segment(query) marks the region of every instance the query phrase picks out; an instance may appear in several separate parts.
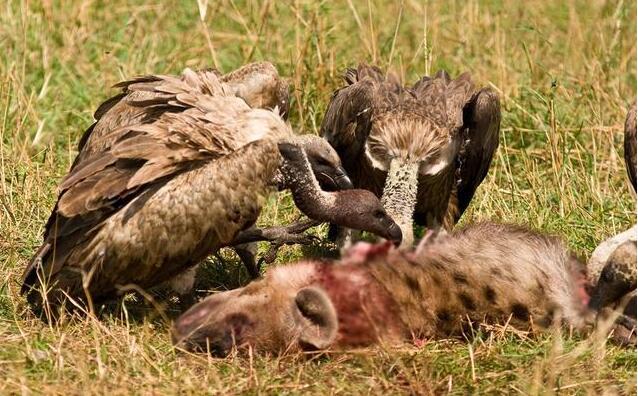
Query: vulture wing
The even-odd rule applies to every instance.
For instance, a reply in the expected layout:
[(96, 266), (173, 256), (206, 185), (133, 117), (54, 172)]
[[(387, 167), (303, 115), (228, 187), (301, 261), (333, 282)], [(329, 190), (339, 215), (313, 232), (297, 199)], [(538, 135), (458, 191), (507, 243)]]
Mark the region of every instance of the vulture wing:
[(463, 127), (467, 134), (464, 138), (461, 151), (458, 156), (457, 187), (458, 211), (454, 220), (456, 223), (469, 204), (476, 190), (487, 174), (494, 154), (498, 146), (501, 116), (500, 111), (500, 101), (498, 95), (489, 88), (483, 88), (474, 94), (466, 104), (463, 110)]
[(443, 127), (455, 133), (463, 126), (463, 110), (466, 104), (471, 98), (474, 91), (474, 86), (469, 73), (464, 73), (454, 80), (451, 79), (447, 72), (441, 70), (434, 75), (434, 77), (425, 76), (415, 83), (412, 90), (418, 101), (420, 113), (425, 117), (434, 121), (439, 127)]
[(637, 127), (636, 120), (636, 103), (634, 102), (628, 112), (625, 124), (624, 145), (624, 154), (626, 166), (629, 178), (636, 192), (637, 182), (636, 173), (637, 169), (636, 154), (637, 138), (636, 131)]
[[(99, 106), (94, 114), (95, 122), (85, 131), (78, 144), (79, 153), (74, 162), (73, 168), (86, 159), (98, 153), (107, 151), (125, 131), (124, 127), (134, 125), (151, 123), (157, 120), (162, 114), (172, 111), (181, 111), (167, 102), (171, 97), (170, 93), (164, 92), (166, 85), (181, 79), (171, 76), (150, 75), (139, 77), (119, 83), (113, 86), (122, 90), (119, 94), (107, 100)], [(203, 94), (211, 94), (210, 90), (219, 91), (218, 71), (208, 69), (195, 72), (187, 70), (181, 78), (183, 84), (188, 85), (189, 92), (197, 92)]]
[(348, 85), (334, 92), (327, 109), (321, 127), (321, 135), (334, 147), (347, 169), (350, 168), (348, 162), (358, 159), (361, 154), (366, 140), (370, 132), (374, 102), (374, 95), (378, 85), (386, 79), (377, 67), (362, 65), (355, 69), (347, 69), (344, 78)]
[(182, 78), (164, 77), (151, 81), (133, 82), (128, 87), (135, 92), (152, 92), (154, 97), (150, 100), (142, 96), (126, 97), (133, 106), (138, 106), (146, 112), (159, 113), (155, 121), (121, 127), (103, 134), (100, 138), (113, 141), (105, 152), (97, 152), (77, 162), (65, 179), (60, 183), (58, 201), (45, 228), (44, 243), (28, 266), (23, 276), (25, 288), (36, 280), (36, 270), (44, 263), (55, 263), (47, 270), (54, 274), (64, 263), (66, 257), (74, 246), (90, 238), (108, 217), (135, 198), (151, 194), (168, 180), (183, 172), (197, 167), (213, 159), (226, 155), (251, 142), (264, 137), (269, 130), (265, 128), (247, 128), (241, 125), (242, 114), (252, 111), (242, 99), (232, 96), (225, 96), (223, 87), (214, 74), (201, 74), (186, 70)]
[(285, 119), (287, 118), (290, 104), (289, 91), (289, 85), (284, 79), (280, 77), (274, 65), (268, 62), (259, 62), (246, 65), (221, 77), (220, 80), (228, 87), (230, 92), (246, 101), (250, 107), (255, 108), (273, 109), (277, 107), (281, 116)]
[[(122, 90), (119, 94), (102, 103), (94, 113), (95, 123), (85, 131), (78, 144), (78, 154), (73, 166), (96, 153), (108, 150), (120, 136), (113, 131), (124, 132), (123, 127), (138, 124), (154, 123), (165, 112), (180, 111), (180, 107), (175, 107), (167, 100), (171, 98), (171, 92), (166, 89), (167, 82), (175, 82), (176, 77), (156, 75), (146, 75), (116, 84), (115, 87)], [(289, 103), (288, 84), (279, 76), (275, 67), (267, 62), (249, 64), (222, 76), (217, 70), (209, 68), (193, 72), (188, 69), (180, 79), (183, 84), (187, 85), (189, 92), (211, 95), (218, 93), (222, 84), (225, 92), (242, 98), (253, 108), (274, 108), (278, 106), (282, 114), (287, 114)]]

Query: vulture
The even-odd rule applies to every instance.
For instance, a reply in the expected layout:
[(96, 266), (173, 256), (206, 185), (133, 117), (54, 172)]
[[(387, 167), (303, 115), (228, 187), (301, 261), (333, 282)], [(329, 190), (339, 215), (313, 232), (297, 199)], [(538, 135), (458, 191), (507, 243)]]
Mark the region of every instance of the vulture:
[(266, 195), (278, 184), (291, 189), (295, 203), (310, 218), (368, 231), (398, 242), (401, 238), (400, 229), (386, 213), (377, 197), (365, 190), (322, 191), (311, 169), (310, 153), (332, 152), (330, 145), (318, 136), (296, 136), (278, 113), (278, 106), (273, 110), (253, 108), (248, 104), (265, 107), (277, 101), (285, 105), (279, 86), (274, 97), (267, 99), (251, 90), (251, 84), (227, 83), (214, 70), (186, 71), (180, 76), (146, 76), (119, 84), (124, 92), (100, 105), (96, 113), (96, 120), (80, 141), (80, 153), (69, 172), (59, 185), (57, 202), (45, 227), (44, 240), (23, 273), (21, 290), (37, 313), (47, 304), (58, 306), (69, 297), (89, 305), (109, 299), (133, 286), (149, 288), (171, 279), (198, 263), (215, 250), (232, 244), (235, 237), (255, 223)]
[(627, 115), (625, 123), (624, 140), (624, 154), (627, 172), (628, 172), (629, 179), (633, 187), (636, 192), (637, 184), (636, 174), (637, 170), (636, 153), (637, 140), (636, 107), (636, 102), (635, 102), (630, 108)]
[[(590, 283), (595, 284), (598, 282), (604, 267), (608, 264), (617, 249), (619, 249), (626, 244), (632, 244), (636, 247), (638, 227), (635, 225), (629, 229), (610, 238), (599, 244), (593, 252), (588, 263), (588, 275)], [(626, 169), (629, 180), (635, 192), (636, 188), (636, 101), (630, 108), (626, 117), (624, 132), (624, 153)]]
[[(599, 244), (593, 252), (588, 263), (588, 281), (592, 288), (591, 293), (590, 308), (603, 312), (607, 309), (615, 309), (624, 305), (624, 312), (616, 321), (617, 325), (613, 339), (619, 339), (624, 342), (623, 337), (629, 339), (635, 346), (636, 308), (636, 286), (637, 282), (636, 269), (637, 245), (637, 227), (635, 223), (631, 228), (608, 239)], [(625, 123), (624, 138), (624, 155), (627, 175), (635, 193), (636, 190), (636, 101), (628, 111)]]
[(394, 74), (385, 74), (376, 66), (362, 65), (345, 71), (346, 86), (334, 92), (321, 125), (321, 135), (334, 147), (355, 187), (369, 190), (381, 198), (388, 213), (399, 225), (403, 234), (403, 245), (411, 245), (413, 241), (413, 222), (431, 229), (443, 228), (450, 230), (468, 206), (477, 188), (487, 174), (493, 156), (499, 142), (500, 116), (499, 96), (489, 88), (476, 89), (470, 75), (466, 72), (453, 80), (445, 71), (440, 71), (433, 77), (424, 76), (412, 86), (403, 86)]
[[(96, 122), (88, 129), (80, 140), (78, 146), (79, 153), (75, 160), (74, 165), (95, 154), (106, 150), (126, 131), (125, 126), (152, 122), (167, 109), (163, 107), (150, 106), (153, 100), (161, 99), (162, 94), (150, 89), (155, 84), (161, 83), (161, 76), (147, 76), (115, 85), (122, 89), (121, 93), (103, 103), (94, 114)], [(283, 118), (287, 120), (289, 105), (289, 86), (285, 79), (280, 77), (274, 65), (269, 62), (258, 62), (245, 65), (223, 76), (216, 69), (207, 69), (195, 72), (200, 75), (213, 72), (224, 85), (225, 92), (242, 98), (250, 107), (271, 109), (278, 108)], [(309, 160), (322, 189), (329, 191), (352, 188), (352, 183), (345, 173), (338, 156), (332, 148), (317, 139), (308, 139), (305, 148)], [(254, 256), (257, 246), (249, 243), (232, 246), (244, 263), (250, 275), (254, 278), (260, 275)], [(172, 281), (170, 287), (182, 295), (190, 292), (195, 281), (196, 265)], [(194, 89), (204, 94), (208, 93), (196, 84), (191, 84)]]

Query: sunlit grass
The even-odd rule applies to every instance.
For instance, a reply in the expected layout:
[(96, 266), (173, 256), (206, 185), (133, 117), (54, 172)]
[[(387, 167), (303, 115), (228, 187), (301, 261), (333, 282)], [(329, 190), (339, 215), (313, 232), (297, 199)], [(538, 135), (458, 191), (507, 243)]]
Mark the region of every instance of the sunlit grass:
[[(490, 219), (511, 221), (561, 235), (576, 252), (586, 258), (599, 241), (631, 226), (635, 221), (635, 201), (627, 185), (622, 155), (622, 129), (627, 106), (634, 100), (636, 81), (636, 3), (628, 1), (416, 1), (347, 0), (342, 2), (282, 1), (216, 1), (162, 2), (145, 5), (130, 1), (8, 1), (0, 4), (0, 275), (0, 393), (38, 392), (47, 393), (158, 393), (195, 392), (360, 393), (551, 393), (559, 391), (597, 394), (607, 389), (635, 393), (636, 352), (616, 347), (591, 348), (586, 340), (566, 335), (546, 335), (531, 339), (510, 331), (487, 333), (469, 341), (429, 342), (419, 348), (408, 345), (398, 350), (381, 348), (317, 357), (231, 357), (225, 361), (176, 353), (171, 347), (167, 323), (157, 314), (140, 315), (130, 310), (118, 310), (100, 321), (75, 318), (52, 328), (35, 319), (18, 293), (18, 279), (28, 259), (38, 246), (43, 225), (55, 201), (56, 185), (73, 160), (77, 140), (90, 124), (96, 106), (115, 92), (109, 86), (124, 78), (145, 73), (178, 73), (185, 67), (217, 67), (226, 71), (253, 60), (270, 59), (293, 84), (291, 124), (301, 133), (317, 133), (331, 91), (342, 84), (339, 77), (344, 68), (365, 60), (396, 71), (408, 82), (444, 67), (453, 75), (469, 69), (480, 84), (493, 87), (500, 94), (503, 114), (501, 143), (490, 172), (462, 222)], [(225, 264), (213, 259), (203, 271), (202, 287), (233, 287), (247, 281), (244, 273), (231, 256), (225, 256)], [(264, 225), (290, 221), (298, 216), (286, 194), (271, 198), (259, 222)], [(277, 262), (293, 261), (302, 251), (283, 247)]]

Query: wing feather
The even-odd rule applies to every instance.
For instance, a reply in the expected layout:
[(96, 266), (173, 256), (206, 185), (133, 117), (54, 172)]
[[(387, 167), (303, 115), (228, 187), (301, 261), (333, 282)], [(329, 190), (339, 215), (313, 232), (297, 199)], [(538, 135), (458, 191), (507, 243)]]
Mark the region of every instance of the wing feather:
[(343, 160), (348, 161), (348, 159), (357, 158), (362, 152), (364, 144), (370, 132), (374, 103), (374, 94), (376, 83), (372, 78), (355, 76), (350, 69), (346, 74), (346, 81), (352, 81), (352, 84), (338, 90), (334, 93), (326, 111), (321, 127), (321, 136), (329, 142)]
[(500, 108), (500, 99), (494, 91), (488, 88), (484, 88), (475, 93), (463, 111), (464, 126), (467, 131), (466, 141), (462, 143), (464, 147), (459, 155), (459, 164), (458, 175), (460, 179), (457, 186), (458, 214), (455, 219), (456, 223), (469, 204), (476, 190), (487, 174), (493, 157), (499, 143), (499, 136), (501, 115)]

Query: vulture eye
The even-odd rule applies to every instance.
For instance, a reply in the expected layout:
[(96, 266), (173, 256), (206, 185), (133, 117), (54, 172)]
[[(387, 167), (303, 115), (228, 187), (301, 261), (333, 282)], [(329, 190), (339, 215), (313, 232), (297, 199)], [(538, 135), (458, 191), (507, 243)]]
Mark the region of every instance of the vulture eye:
[(374, 217), (378, 219), (382, 219), (385, 218), (385, 212), (381, 210), (376, 210), (373, 214)]
[(317, 164), (323, 166), (330, 166), (330, 162), (325, 158), (321, 157), (319, 157), (317, 161)]

